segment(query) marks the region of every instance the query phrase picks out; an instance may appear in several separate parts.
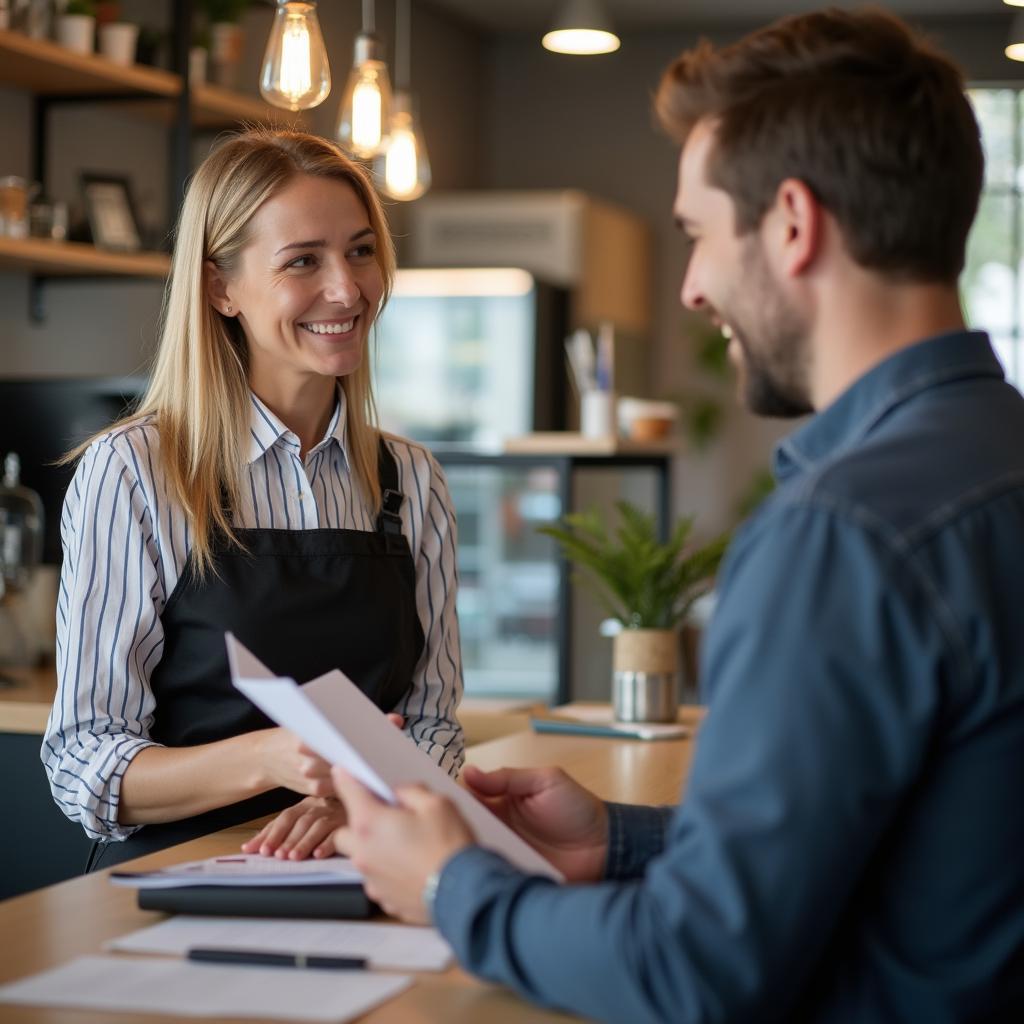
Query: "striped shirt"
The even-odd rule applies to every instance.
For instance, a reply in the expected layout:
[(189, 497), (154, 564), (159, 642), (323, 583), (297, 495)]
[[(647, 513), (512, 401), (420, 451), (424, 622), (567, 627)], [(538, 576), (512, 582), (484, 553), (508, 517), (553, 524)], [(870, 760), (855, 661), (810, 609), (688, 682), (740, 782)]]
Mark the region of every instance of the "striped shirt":
[[(117, 823), (121, 778), (138, 751), (157, 744), (150, 737), (157, 705), (149, 682), (164, 647), (161, 613), (184, 568), (192, 544), (187, 521), (160, 466), (158, 431), (151, 420), (111, 430), (92, 444), (81, 459), (65, 499), (61, 527), (64, 554), (57, 605), (57, 692), (40, 752), (55, 800), (69, 818), (81, 823), (89, 837), (121, 840), (139, 828)], [(406, 496), (400, 516), (416, 569), (416, 603), (426, 642), (406, 696), (394, 710), (406, 716), (405, 732), (448, 773), (457, 774), (463, 761), (463, 736), (455, 714), (463, 687), (456, 605), (457, 574), (455, 518), (443, 473), (431, 454), (420, 445), (390, 435), (385, 439), (398, 467), (400, 489)], [(350, 469), (342, 391), (339, 400), (324, 439), (301, 458), (299, 438), (252, 395), (249, 445), (240, 504), (233, 514), (238, 528), (375, 530), (375, 520)]]

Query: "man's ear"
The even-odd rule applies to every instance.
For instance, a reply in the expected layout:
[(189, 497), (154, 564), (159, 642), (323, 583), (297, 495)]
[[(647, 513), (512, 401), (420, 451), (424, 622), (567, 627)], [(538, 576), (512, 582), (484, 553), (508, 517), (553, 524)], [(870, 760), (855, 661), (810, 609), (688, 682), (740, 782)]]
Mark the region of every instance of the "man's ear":
[(766, 217), (769, 234), (769, 243), (774, 252), (777, 267), (788, 277), (797, 277), (806, 272), (818, 256), (823, 239), (824, 213), (822, 206), (809, 187), (800, 179), (788, 178), (779, 184), (774, 205)]
[(234, 316), (238, 310), (228, 295), (228, 286), (223, 274), (211, 260), (205, 260), (203, 266), (204, 285), (207, 301), (224, 316)]

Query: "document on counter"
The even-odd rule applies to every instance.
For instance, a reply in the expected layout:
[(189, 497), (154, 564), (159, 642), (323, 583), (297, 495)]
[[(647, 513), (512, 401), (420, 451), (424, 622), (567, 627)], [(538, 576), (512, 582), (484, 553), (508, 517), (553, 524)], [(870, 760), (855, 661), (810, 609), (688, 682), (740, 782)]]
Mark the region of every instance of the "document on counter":
[(403, 992), (413, 981), (409, 975), (378, 974), (357, 970), (330, 970), (200, 964), (180, 959), (112, 956), (83, 956), (61, 966), (0, 987), (0, 1003), (82, 1009), (250, 1019), (276, 1019), (344, 1024)]
[(208, 948), (267, 953), (295, 953), (310, 956), (351, 957), (365, 958), (371, 968), (424, 971), (442, 971), (454, 960), (451, 948), (435, 929), (428, 927), (358, 922), (246, 918), (218, 918), (176, 915), (154, 925), (109, 941), (104, 948), (111, 951), (174, 955), (185, 955), (189, 949)]
[(345, 769), (385, 801), (395, 804), (394, 786), (421, 783), (455, 803), (480, 844), (501, 854), (522, 870), (563, 880), (562, 874), (412, 743), (340, 670), (334, 670), (300, 687), (293, 679), (277, 677), (261, 663), (229, 632), (226, 638), (233, 685), (274, 721), (294, 732), (324, 759)]
[(285, 861), (270, 857), (238, 853), (178, 864), (146, 872), (111, 872), (110, 881), (116, 885), (146, 889), (201, 886), (234, 887), (264, 887), (362, 884), (362, 875), (347, 858), (339, 857), (299, 861)]

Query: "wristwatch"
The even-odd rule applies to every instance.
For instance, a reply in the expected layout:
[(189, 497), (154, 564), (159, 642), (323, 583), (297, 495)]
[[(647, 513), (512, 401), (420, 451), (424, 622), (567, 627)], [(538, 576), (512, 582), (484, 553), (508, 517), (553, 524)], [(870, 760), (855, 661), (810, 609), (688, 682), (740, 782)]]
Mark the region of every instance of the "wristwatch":
[(422, 901), (426, 909), (429, 918), (433, 923), (434, 917), (434, 905), (442, 872), (442, 868), (434, 871), (426, 878), (422, 892)]

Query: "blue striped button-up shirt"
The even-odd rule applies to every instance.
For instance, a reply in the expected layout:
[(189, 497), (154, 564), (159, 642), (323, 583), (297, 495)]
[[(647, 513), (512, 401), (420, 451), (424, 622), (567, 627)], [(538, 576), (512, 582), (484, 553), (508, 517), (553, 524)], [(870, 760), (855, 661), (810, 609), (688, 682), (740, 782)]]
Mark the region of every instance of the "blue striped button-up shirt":
[[(156, 706), (149, 680), (164, 648), (160, 615), (185, 566), (191, 546), (189, 527), (160, 464), (158, 432), (151, 421), (112, 430), (92, 444), (80, 461), (65, 500), (61, 526), (64, 553), (57, 610), (57, 694), (40, 751), (56, 802), (94, 838), (124, 839), (137, 829), (117, 823), (121, 779), (132, 760), (144, 747), (156, 745), (150, 737)], [(400, 515), (416, 568), (416, 602), (426, 641), (407, 695), (394, 710), (406, 717), (405, 732), (440, 765), (454, 775), (463, 761), (463, 736), (455, 714), (463, 688), (456, 606), (457, 579), (455, 518), (443, 473), (428, 450), (407, 440), (388, 436), (386, 441), (397, 463), (400, 489), (407, 496)], [(299, 439), (253, 395), (248, 450), (240, 505), (233, 522), (239, 528), (303, 529), (332, 528), (372, 531), (376, 524), (354, 477), (347, 450), (344, 394), (340, 398), (324, 439), (301, 458)]]

